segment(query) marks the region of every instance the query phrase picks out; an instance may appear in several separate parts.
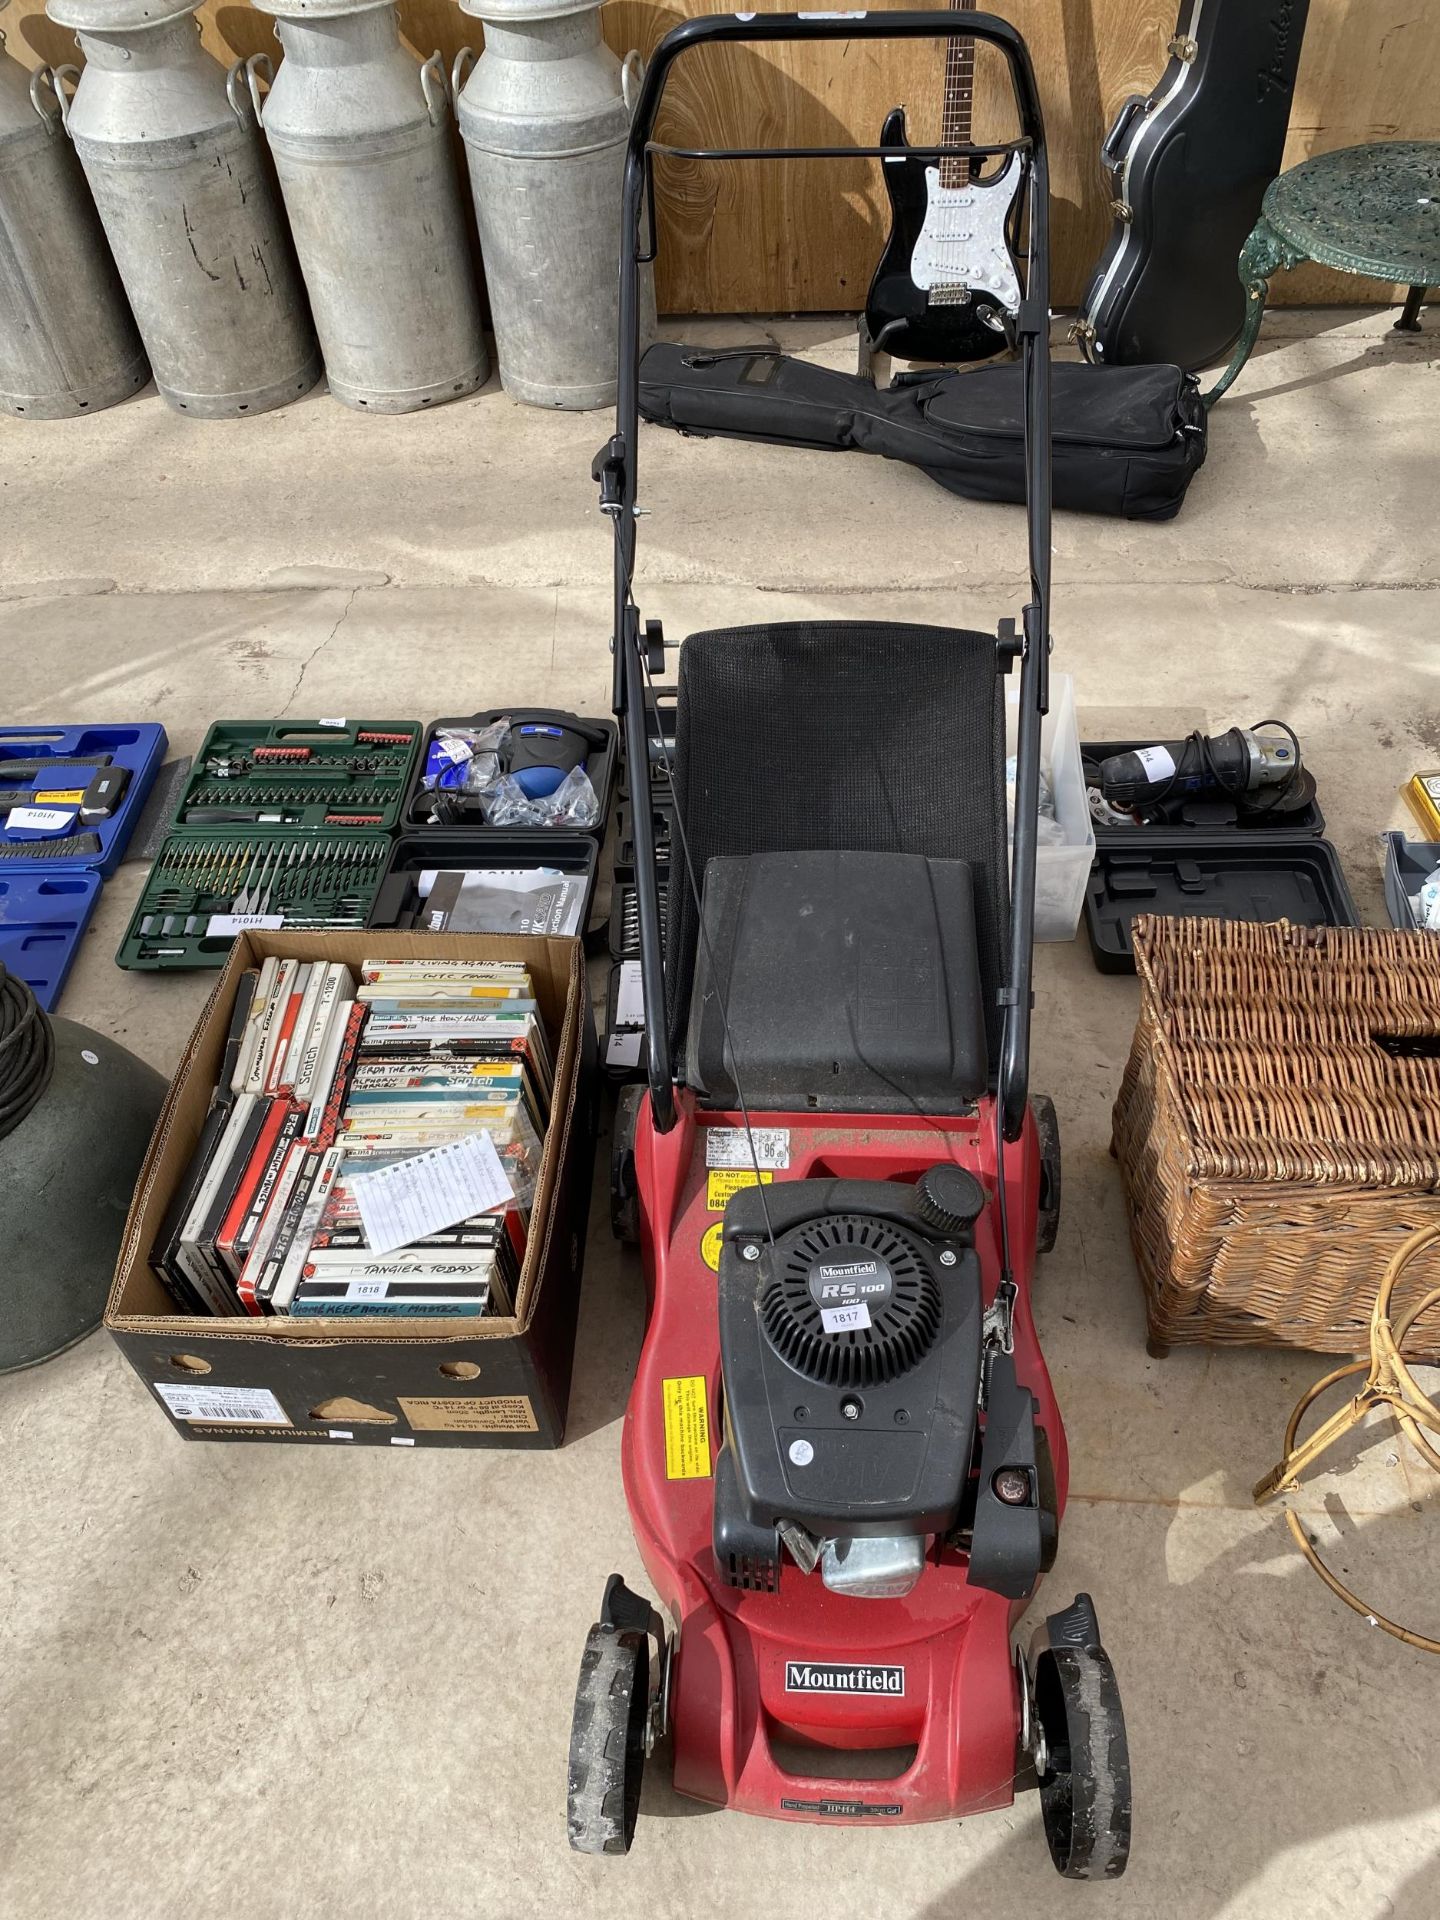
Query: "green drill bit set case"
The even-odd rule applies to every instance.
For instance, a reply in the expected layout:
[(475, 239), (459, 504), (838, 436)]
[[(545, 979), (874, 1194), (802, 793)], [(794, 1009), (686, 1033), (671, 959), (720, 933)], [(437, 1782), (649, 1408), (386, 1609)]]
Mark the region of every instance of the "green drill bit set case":
[(208, 731), (116, 957), (122, 968), (159, 971), (223, 966), (237, 933), (246, 930), (358, 931), (364, 928), (385, 872), (424, 729), (415, 721), (216, 721)]

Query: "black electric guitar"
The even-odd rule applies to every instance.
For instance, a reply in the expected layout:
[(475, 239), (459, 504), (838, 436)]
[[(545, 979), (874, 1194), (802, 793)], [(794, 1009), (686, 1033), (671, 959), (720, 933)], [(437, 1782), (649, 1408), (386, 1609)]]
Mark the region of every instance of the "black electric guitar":
[[(1020, 286), (1013, 237), (1025, 166), (1020, 155), (1012, 152), (997, 173), (981, 178), (976, 160), (954, 156), (932, 161), (895, 156), (884, 159), (884, 177), (892, 208), (892, 230), (869, 289), (864, 317), (869, 349), (924, 361), (969, 362), (991, 357), (1004, 346), (1007, 324), (1019, 314)], [(940, 145), (964, 145), (971, 141), (975, 41), (958, 36), (947, 41)], [(880, 145), (908, 146), (905, 109), (896, 106), (885, 118)], [(975, 0), (949, 0), (954, 11), (973, 11)]]

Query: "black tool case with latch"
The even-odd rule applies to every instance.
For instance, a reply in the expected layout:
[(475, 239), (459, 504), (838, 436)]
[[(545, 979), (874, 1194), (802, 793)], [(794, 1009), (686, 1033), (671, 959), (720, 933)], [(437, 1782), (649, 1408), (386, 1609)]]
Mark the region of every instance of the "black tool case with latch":
[[(1356, 910), (1335, 848), (1322, 838), (1325, 818), (1313, 793), (1301, 805), (1282, 814), (1258, 809), (1248, 815), (1223, 794), (1190, 797), (1177, 805), (1173, 824), (1125, 826), (1095, 823), (1096, 853), (1083, 905), (1086, 931), (1098, 970), (1126, 974), (1135, 971), (1129, 924), (1137, 913), (1266, 921), (1285, 919), (1300, 925), (1359, 925)], [(1147, 741), (1082, 741), (1082, 763), (1086, 766), (1145, 746)]]
[[(525, 833), (586, 832), (601, 843), (605, 841), (613, 798), (619, 750), (618, 733), (614, 720), (576, 715), (572, 712), (515, 705), (435, 720), (425, 729), (405, 798), (401, 822), (402, 831), (469, 831), (506, 834)], [(599, 804), (599, 814), (593, 826), (562, 828), (517, 825), (490, 827), (478, 796), (458, 788), (440, 796), (450, 804), (437, 810), (434, 791), (425, 785), (431, 747), (437, 735), (449, 731), (478, 732), (504, 719), (517, 727), (541, 725), (561, 728), (581, 735), (590, 746), (584, 764)]]
[(427, 830), (403, 833), (396, 841), (369, 916), (369, 927), (429, 931), (424, 900), (419, 891), (421, 875), (427, 870), (546, 869), (585, 880), (585, 895), (578, 932), (583, 936), (588, 927), (600, 859), (600, 847), (589, 833), (516, 829), (508, 834), (497, 830), (433, 827)]

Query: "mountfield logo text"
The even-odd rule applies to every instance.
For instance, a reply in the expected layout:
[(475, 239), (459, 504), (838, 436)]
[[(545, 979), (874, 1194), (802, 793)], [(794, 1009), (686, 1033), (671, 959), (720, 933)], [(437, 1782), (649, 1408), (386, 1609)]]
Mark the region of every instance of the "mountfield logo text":
[(905, 1669), (901, 1666), (817, 1663), (806, 1661), (786, 1661), (785, 1688), (787, 1692), (802, 1693), (867, 1694), (903, 1696), (905, 1689)]

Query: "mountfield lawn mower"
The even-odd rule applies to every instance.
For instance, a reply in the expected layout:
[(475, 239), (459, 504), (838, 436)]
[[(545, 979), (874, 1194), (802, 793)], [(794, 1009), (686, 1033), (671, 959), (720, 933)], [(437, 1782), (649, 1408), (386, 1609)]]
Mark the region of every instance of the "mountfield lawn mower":
[[(1128, 1755), (1117, 1687), (1088, 1595), (1046, 1619), (1023, 1651), (1011, 1639), (1054, 1555), (1068, 1477), (1064, 1432), (1031, 1317), (1031, 1266), (1056, 1233), (1061, 1169), (1053, 1108), (1027, 1091), (1041, 719), (1047, 702), (1051, 530), (1046, 155), (1035, 82), (1022, 38), (999, 18), (964, 12), (963, 32), (1000, 49), (1014, 86), (1022, 137), (1001, 147), (934, 148), (931, 155), (1021, 156), (1028, 180), (1028, 272), (1017, 328), (1025, 372), (1030, 604), (996, 634), (877, 622), (811, 622), (709, 631), (688, 638), (680, 655), (672, 742), (657, 692), (664, 638), (635, 607), (639, 270), (654, 252), (651, 168), (656, 117), (676, 58), (708, 43), (952, 36), (955, 13), (731, 14), (690, 20), (656, 47), (634, 114), (625, 169), (617, 428), (595, 465), (615, 534), (615, 697), (630, 773), (649, 1087), (621, 1108), (612, 1178), (643, 1247), (651, 1313), (624, 1429), (624, 1480), (641, 1556), (672, 1624), (613, 1575), (583, 1654), (569, 1759), (569, 1835), (576, 1850), (624, 1854), (633, 1842), (646, 1758), (668, 1749), (678, 1792), (770, 1818), (872, 1826), (951, 1819), (1003, 1807), (1034, 1777), (1054, 1864), (1072, 1878), (1122, 1873), (1131, 1831)], [(1019, 670), (1014, 860), (1007, 861), (1004, 685)], [(649, 789), (651, 764), (673, 812), (668, 912), (662, 915)], [(885, 149), (759, 149), (804, 159)], [(753, 149), (688, 150), (699, 161), (760, 157)]]

